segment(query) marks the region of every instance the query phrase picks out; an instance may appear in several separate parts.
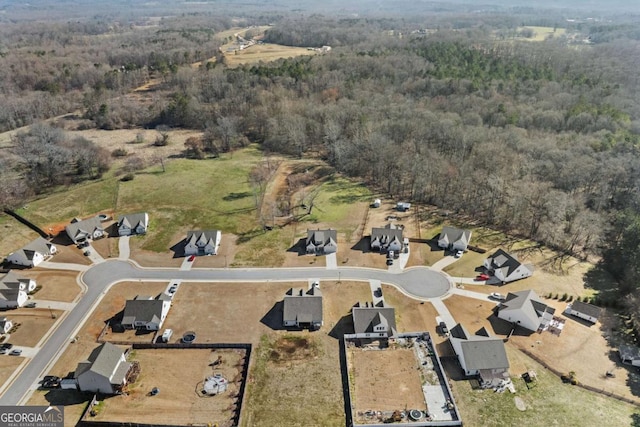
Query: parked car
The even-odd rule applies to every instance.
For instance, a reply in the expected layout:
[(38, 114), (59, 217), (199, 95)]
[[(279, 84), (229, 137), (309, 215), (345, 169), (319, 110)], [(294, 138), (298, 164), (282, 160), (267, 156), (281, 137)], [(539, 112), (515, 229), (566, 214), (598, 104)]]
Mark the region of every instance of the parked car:
[(481, 274), (476, 277), (477, 282), (478, 281), (484, 281), (489, 280), (490, 276), (488, 274), (484, 273)]
[(62, 379), (60, 377), (51, 375), (48, 375), (43, 377), (43, 382), (51, 381), (55, 381), (58, 382)]
[(195, 255), (191, 255), (188, 259), (189, 262), (193, 262), (194, 261), (196, 256)]
[(174, 294), (177, 290), (178, 285), (176, 284), (175, 284), (171, 286), (168, 291), (169, 294)]
[(91, 251), (90, 250), (86, 250), (84, 253), (84, 256), (89, 256), (91, 255)]
[(396, 258), (395, 257), (395, 252), (392, 250), (388, 252), (387, 257), (387, 258), (392, 259)]
[(4, 348), (0, 348), (0, 355), (3, 355), (7, 353), (8, 351), (8, 350)]
[(460, 250), (459, 250), (455, 252), (454, 255), (455, 258), (461, 258), (464, 253), (464, 251)]
[(4, 344), (0, 344), (0, 349), (10, 350), (13, 346), (13, 344), (9, 343), (2, 343)]
[(46, 389), (52, 389), (60, 387), (60, 378), (56, 376), (45, 376), (42, 382), (42, 387)]
[(386, 265), (390, 266), (393, 265), (394, 261), (392, 258), (388, 258), (386, 261)]
[(36, 302), (29, 302), (24, 305), (25, 308), (35, 308), (36, 306)]
[(442, 334), (443, 335), (447, 336), (449, 333), (447, 326), (444, 321), (442, 321), (439, 323), (439, 327)]
[(22, 350), (20, 349), (13, 349), (9, 354), (9, 355), (14, 356), (20, 356), (22, 352)]
[(490, 294), (490, 297), (497, 300), (501, 301), (506, 299), (507, 298), (503, 295), (499, 293), (495, 292), (494, 292)]

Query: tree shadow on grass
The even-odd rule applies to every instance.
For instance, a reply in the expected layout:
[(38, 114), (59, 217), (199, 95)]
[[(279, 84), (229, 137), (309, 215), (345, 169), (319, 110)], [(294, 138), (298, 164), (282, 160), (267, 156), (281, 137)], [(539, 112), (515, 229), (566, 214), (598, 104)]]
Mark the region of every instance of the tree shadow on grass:
[(242, 199), (253, 195), (252, 194), (251, 192), (232, 192), (223, 197), (222, 199), (226, 201), (232, 201)]
[(634, 427), (640, 427), (640, 412), (638, 412), (631, 415), (631, 426)]
[(586, 272), (583, 277), (585, 288), (589, 288), (598, 291), (598, 299), (605, 301), (615, 301), (617, 302), (620, 295), (618, 284), (608, 271), (604, 268), (604, 264), (600, 262), (593, 268)]
[(253, 239), (254, 238), (259, 236), (265, 234), (267, 230), (265, 229), (256, 229), (243, 233), (241, 233), (237, 238), (236, 243), (239, 244), (246, 243)]

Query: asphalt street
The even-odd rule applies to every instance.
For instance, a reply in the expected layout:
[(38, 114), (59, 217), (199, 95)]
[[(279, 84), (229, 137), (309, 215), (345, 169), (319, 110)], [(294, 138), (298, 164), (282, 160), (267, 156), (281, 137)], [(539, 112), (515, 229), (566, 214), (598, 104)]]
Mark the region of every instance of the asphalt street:
[(396, 273), (383, 270), (367, 268), (340, 267), (336, 269), (316, 268), (266, 268), (244, 269), (202, 269), (180, 270), (168, 268), (142, 268), (128, 261), (112, 259), (92, 266), (82, 274), (81, 279), (87, 287), (87, 291), (74, 308), (67, 315), (43, 346), (17, 377), (0, 398), (0, 405), (12, 405), (19, 404), (30, 388), (44, 372), (49, 362), (55, 359), (57, 354), (65, 349), (75, 332), (82, 324), (91, 312), (103, 293), (113, 284), (122, 281), (163, 281), (180, 280), (184, 282), (249, 282), (291, 281), (315, 279), (344, 280), (376, 280), (396, 287), (408, 296), (419, 299), (428, 299), (440, 297), (449, 291), (450, 283), (445, 275), (424, 267), (415, 267)]

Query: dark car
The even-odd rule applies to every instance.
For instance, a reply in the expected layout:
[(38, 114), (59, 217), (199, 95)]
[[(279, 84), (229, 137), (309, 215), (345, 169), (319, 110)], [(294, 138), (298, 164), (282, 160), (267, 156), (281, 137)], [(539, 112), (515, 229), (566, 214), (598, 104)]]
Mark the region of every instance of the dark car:
[(43, 377), (43, 384), (44, 382), (53, 381), (58, 382), (62, 379), (60, 377), (51, 375), (48, 375)]
[(13, 344), (9, 343), (2, 343), (4, 344), (0, 344), (0, 348), (2, 349), (9, 350), (13, 347)]
[(42, 386), (43, 388), (48, 389), (52, 389), (59, 388), (60, 386), (60, 381), (58, 380), (52, 380), (48, 381), (43, 381)]
[(448, 335), (449, 333), (448, 329), (445, 323), (446, 322), (440, 322), (439, 327), (442, 334), (443, 335)]

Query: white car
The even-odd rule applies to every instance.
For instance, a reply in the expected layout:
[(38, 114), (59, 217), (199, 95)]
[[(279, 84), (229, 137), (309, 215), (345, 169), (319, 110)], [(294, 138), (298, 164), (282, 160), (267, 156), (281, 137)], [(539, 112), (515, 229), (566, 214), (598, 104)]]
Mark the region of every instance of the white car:
[(459, 250), (455, 252), (454, 257), (457, 258), (461, 258), (464, 253), (464, 251), (460, 250)]
[(507, 298), (503, 295), (499, 293), (495, 292), (494, 292), (490, 294), (490, 297), (496, 300), (497, 300), (501, 301), (506, 299)]

